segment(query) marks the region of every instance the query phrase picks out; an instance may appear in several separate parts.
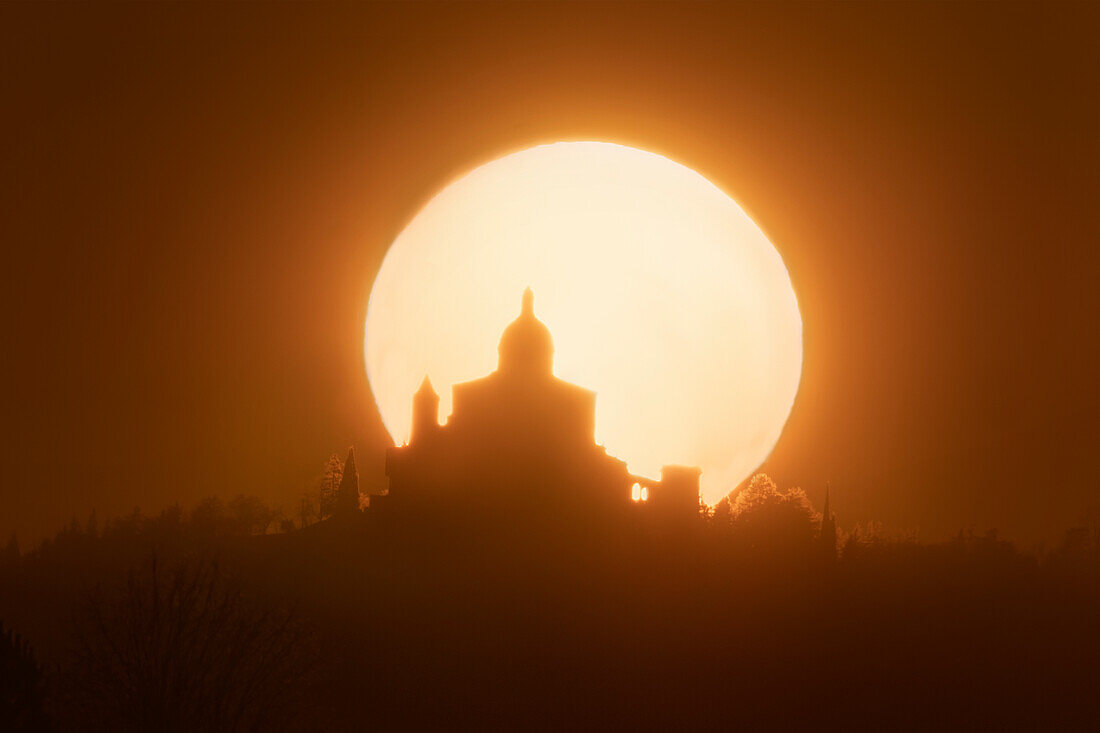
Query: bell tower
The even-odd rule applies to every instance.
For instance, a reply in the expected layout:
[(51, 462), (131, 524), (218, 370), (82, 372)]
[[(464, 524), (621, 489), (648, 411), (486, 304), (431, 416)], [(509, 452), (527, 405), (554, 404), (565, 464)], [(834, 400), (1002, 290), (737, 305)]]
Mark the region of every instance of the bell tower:
[(410, 445), (418, 443), (426, 439), (431, 439), (439, 429), (438, 418), (439, 403), (440, 399), (433, 387), (428, 376), (426, 374), (421, 385), (414, 396)]

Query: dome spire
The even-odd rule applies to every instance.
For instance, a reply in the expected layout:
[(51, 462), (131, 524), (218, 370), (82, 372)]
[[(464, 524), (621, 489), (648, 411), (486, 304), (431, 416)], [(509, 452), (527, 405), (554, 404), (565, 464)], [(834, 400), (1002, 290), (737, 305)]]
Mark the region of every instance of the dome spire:
[(548, 328), (534, 316), (534, 294), (529, 286), (523, 293), (521, 314), (505, 329), (498, 347), (499, 358), (498, 371), (508, 376), (519, 376), (529, 378), (542, 378), (551, 377), (553, 373), (553, 342)]

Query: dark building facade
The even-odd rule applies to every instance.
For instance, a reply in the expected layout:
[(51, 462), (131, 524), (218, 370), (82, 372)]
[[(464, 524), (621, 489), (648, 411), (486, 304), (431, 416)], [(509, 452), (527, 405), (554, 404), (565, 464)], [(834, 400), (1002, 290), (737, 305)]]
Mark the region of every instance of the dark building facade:
[(629, 474), (626, 463), (611, 456), (594, 441), (596, 393), (553, 376), (553, 340), (547, 327), (534, 316), (533, 292), (525, 290), (520, 316), (506, 328), (499, 343), (498, 369), (486, 377), (453, 386), (453, 410), (445, 424), (439, 424), (439, 399), (427, 376), (413, 399), (413, 420), (409, 444), (387, 451), (388, 494), (375, 500), (386, 511), (448, 507), (489, 515), (522, 513), (554, 520), (569, 516), (602, 520), (639, 511), (689, 517), (698, 513), (700, 469), (680, 466), (664, 466), (660, 481)]

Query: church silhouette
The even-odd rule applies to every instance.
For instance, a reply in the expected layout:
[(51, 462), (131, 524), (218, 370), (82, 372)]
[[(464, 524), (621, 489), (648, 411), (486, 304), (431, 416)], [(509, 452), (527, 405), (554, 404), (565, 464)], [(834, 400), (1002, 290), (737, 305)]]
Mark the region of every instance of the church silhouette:
[(642, 513), (649, 517), (681, 520), (698, 516), (700, 468), (668, 465), (662, 468), (660, 481), (631, 474), (626, 465), (595, 442), (595, 392), (557, 378), (553, 372), (554, 344), (548, 327), (535, 317), (533, 291), (525, 289), (520, 316), (505, 328), (499, 343), (498, 369), (485, 377), (453, 386), (453, 410), (445, 424), (439, 424), (439, 398), (427, 376), (414, 396), (412, 428), (408, 444), (387, 450), (388, 494), (372, 499), (372, 508), (386, 514), (440, 510), (456, 516), (526, 517), (552, 524), (589, 519), (602, 522)]

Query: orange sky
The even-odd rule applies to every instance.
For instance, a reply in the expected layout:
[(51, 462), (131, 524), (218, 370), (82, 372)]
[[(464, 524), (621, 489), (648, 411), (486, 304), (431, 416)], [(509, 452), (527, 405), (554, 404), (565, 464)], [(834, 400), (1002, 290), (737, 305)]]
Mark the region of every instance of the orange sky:
[(805, 369), (795, 410), (765, 470), (820, 501), (829, 480), (841, 526), (875, 518), (936, 537), (972, 524), (1027, 539), (1051, 534), (1080, 518), (1099, 494), (1091, 457), (1099, 435), (1094, 282), (1100, 268), (1100, 121), (1097, 11), (1085, 5), (609, 5), (391, 5), (326, 11), (304, 6), (0, 6), (3, 99), (4, 344), (3, 495), (0, 530), (32, 539), (96, 508), (101, 516), (244, 491), (292, 503), (333, 451), (356, 444), (364, 486), (383, 487), (382, 457), (388, 438), (370, 400), (361, 347), (369, 284), (388, 244), (420, 206), (453, 176), (511, 150), (554, 140), (599, 139), (659, 152), (696, 170), (734, 197), (784, 255), (804, 319)]

